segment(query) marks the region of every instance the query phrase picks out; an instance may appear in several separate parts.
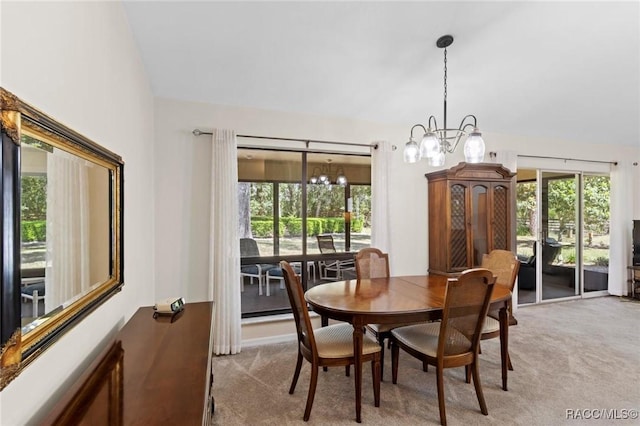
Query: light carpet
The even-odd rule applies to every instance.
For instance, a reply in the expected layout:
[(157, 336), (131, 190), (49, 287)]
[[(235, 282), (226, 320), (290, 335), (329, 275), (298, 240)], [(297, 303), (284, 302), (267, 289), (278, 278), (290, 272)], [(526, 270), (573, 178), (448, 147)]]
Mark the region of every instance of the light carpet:
[[(483, 425), (640, 424), (639, 418), (632, 419), (640, 407), (640, 303), (612, 296), (524, 307), (515, 312), (519, 324), (510, 328), (509, 348), (514, 367), (508, 377), (508, 391), (501, 390), (501, 371), (498, 339), (482, 341), (480, 373), (489, 416), (481, 415), (473, 385), (464, 383), (464, 368), (445, 369), (445, 385), (447, 420), (450, 425)], [(306, 424), (302, 420), (308, 390), (310, 365), (305, 361), (295, 393), (288, 392), (296, 361), (296, 342), (244, 348), (240, 354), (213, 358), (215, 410), (212, 423), (219, 425), (287, 425)], [(398, 384), (391, 384), (391, 351), (385, 351), (385, 370), (381, 390), (381, 406), (374, 408), (370, 366), (363, 367), (362, 423), (372, 425), (391, 425), (440, 424), (434, 368), (424, 373), (420, 362), (401, 351)], [(355, 409), (353, 375), (346, 377), (341, 366), (320, 373), (309, 425), (342, 425), (355, 424)]]

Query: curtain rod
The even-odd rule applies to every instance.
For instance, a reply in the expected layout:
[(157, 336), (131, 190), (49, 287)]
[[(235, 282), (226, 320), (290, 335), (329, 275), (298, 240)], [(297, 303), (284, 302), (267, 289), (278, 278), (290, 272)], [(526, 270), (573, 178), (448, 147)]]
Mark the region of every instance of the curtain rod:
[[(286, 141), (305, 142), (307, 149), (310, 143), (317, 143), (335, 145), (357, 146), (362, 147), (372, 147), (377, 150), (378, 144), (373, 143), (371, 144), (362, 144), (351, 142), (346, 142), (328, 141), (308, 139), (298, 139), (294, 138), (274, 137), (263, 136), (247, 135), (241, 135), (239, 134), (235, 136), (242, 138), (261, 139), (273, 140)], [(212, 132), (205, 132), (195, 128), (192, 132), (195, 136), (206, 135), (212, 135)]]
[(618, 165), (618, 161), (610, 161), (594, 160), (576, 159), (560, 157), (546, 156), (525, 155), (521, 155), (519, 154), (516, 156), (520, 157), (533, 158), (548, 159), (552, 159), (568, 161), (575, 161), (582, 162), (599, 163), (617, 165)]

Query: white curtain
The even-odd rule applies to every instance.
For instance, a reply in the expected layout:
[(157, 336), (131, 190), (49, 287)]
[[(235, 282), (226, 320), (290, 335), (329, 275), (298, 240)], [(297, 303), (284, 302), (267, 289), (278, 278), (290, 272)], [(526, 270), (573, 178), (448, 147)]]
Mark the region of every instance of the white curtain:
[(630, 189), (633, 188), (631, 164), (627, 162), (622, 162), (611, 166), (610, 181), (611, 192), (610, 197), (610, 246), (609, 277), (608, 290), (610, 294), (621, 296), (627, 295), (628, 290), (627, 279), (627, 266), (630, 265), (632, 234), (632, 209), (630, 201), (634, 198)]
[(49, 312), (64, 303), (70, 301), (90, 288), (89, 275), (90, 271), (89, 250), (89, 204), (88, 165), (86, 161), (56, 148), (47, 157), (46, 265), (45, 274), (45, 312)]
[(230, 130), (214, 129), (212, 139), (211, 186), (210, 267), (209, 280), (210, 295), (215, 304), (213, 325), (214, 355), (239, 353), (241, 349), (241, 319), (240, 268), (240, 255), (239, 240), (237, 231), (238, 213), (237, 188), (238, 175), (237, 164), (237, 144), (235, 132)]
[(372, 169), (372, 186), (371, 190), (372, 194), (372, 215), (371, 246), (378, 248), (384, 252), (391, 253), (390, 224), (390, 219), (391, 212), (389, 199), (390, 195), (389, 177), (393, 146), (387, 141), (382, 141), (377, 143), (377, 148), (372, 148), (371, 171)]

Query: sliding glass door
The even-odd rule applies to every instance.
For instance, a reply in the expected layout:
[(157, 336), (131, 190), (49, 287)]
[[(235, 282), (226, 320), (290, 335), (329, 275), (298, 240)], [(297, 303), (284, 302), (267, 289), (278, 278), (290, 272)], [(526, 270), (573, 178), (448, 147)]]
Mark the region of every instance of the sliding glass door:
[(584, 174), (583, 192), (584, 230), (583, 234), (582, 253), (584, 276), (584, 293), (591, 295), (606, 291), (608, 284), (609, 251), (610, 243), (609, 225), (610, 213), (610, 177), (601, 175), (588, 175)]
[(580, 294), (580, 287), (577, 275), (576, 241), (580, 241), (575, 237), (580, 228), (575, 225), (580, 222), (578, 212), (578, 175), (573, 173), (563, 173), (543, 171), (540, 174), (540, 232), (538, 236), (537, 245), (540, 249), (538, 267), (540, 269), (541, 299), (546, 300), (576, 296)]
[(594, 294), (606, 291), (608, 282), (609, 236), (609, 176), (572, 172), (537, 170), (518, 170), (517, 197), (517, 253), (521, 263), (518, 284), (518, 304), (528, 304), (560, 299), (580, 297), (587, 293)]

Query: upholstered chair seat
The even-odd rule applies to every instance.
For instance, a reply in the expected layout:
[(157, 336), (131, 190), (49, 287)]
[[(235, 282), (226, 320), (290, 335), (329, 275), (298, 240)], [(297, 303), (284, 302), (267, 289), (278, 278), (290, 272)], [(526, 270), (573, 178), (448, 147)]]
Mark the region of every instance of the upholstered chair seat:
[(482, 334), (489, 333), (494, 333), (499, 332), (500, 328), (500, 324), (499, 321), (492, 317), (487, 315), (485, 319), (484, 325), (482, 330)]
[[(318, 351), (318, 355), (322, 358), (344, 358), (353, 357), (353, 327), (347, 323), (341, 323), (332, 325), (325, 327), (314, 329), (314, 334)], [(363, 355), (370, 354), (381, 351), (379, 345), (373, 338), (365, 335), (363, 338)]]
[[(439, 322), (431, 322), (396, 328), (391, 331), (394, 338), (406, 346), (424, 354), (435, 358), (437, 356), (438, 342), (441, 325)], [(471, 341), (463, 334), (455, 330), (450, 330), (452, 334), (448, 337), (450, 341), (447, 347), (448, 356), (466, 352), (471, 344)]]

